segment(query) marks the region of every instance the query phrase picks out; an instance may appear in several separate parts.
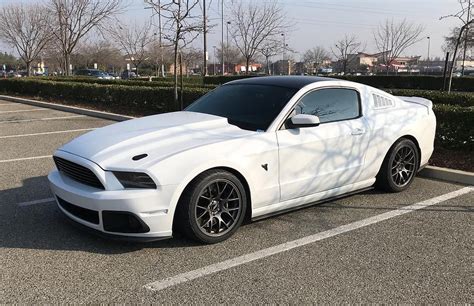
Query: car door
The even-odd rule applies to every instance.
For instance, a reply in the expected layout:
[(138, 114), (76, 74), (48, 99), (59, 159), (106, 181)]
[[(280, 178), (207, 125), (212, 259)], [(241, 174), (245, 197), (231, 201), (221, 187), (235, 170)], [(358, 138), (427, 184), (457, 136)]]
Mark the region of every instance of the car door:
[(320, 124), (314, 127), (288, 128), (284, 126), (276, 132), (279, 148), (279, 169), (280, 195), (281, 201), (293, 199), (357, 182), (364, 160), (364, 153), (366, 149), (367, 141), (366, 125), (362, 115), (360, 96), (359, 92), (352, 88), (324, 88), (311, 91), (304, 95), (296, 104), (290, 116), (297, 114), (309, 114), (319, 116)]

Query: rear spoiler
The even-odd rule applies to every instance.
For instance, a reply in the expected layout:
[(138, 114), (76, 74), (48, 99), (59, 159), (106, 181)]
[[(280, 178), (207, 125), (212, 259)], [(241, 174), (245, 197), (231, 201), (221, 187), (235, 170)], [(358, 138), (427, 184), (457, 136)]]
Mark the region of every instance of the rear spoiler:
[(432, 109), (433, 104), (432, 101), (424, 98), (418, 97), (417, 97), (398, 96), (396, 97), (406, 102), (418, 104), (425, 106), (430, 109)]

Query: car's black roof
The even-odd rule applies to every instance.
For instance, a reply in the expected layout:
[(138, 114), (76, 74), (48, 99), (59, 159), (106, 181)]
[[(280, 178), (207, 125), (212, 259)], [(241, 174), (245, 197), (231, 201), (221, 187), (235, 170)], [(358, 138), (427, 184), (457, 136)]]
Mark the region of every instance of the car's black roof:
[(235, 80), (225, 84), (243, 84), (266, 85), (279, 86), (283, 87), (299, 89), (309, 84), (317, 82), (336, 80), (331, 78), (311, 76), (268, 76), (264, 77), (252, 77)]

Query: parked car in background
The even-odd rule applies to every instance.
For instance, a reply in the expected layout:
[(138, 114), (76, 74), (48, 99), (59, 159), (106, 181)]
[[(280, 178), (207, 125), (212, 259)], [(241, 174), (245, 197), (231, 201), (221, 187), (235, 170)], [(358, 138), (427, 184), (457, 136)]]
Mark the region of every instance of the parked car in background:
[(416, 97), (397, 97), (367, 85), (328, 78), (296, 76), (249, 78), (230, 82), (210, 92), (182, 111), (156, 115), (125, 121), (94, 130), (75, 139), (58, 149), (53, 157), (57, 167), (48, 177), (60, 210), (71, 219), (102, 234), (117, 238), (151, 240), (171, 237), (175, 229), (201, 242), (214, 243), (227, 239), (236, 231), (246, 216), (254, 220), (313, 204), (317, 202), (364, 190), (373, 186), (389, 192), (399, 192), (408, 188), (413, 181), (418, 170), (427, 164), (433, 150), (436, 121), (431, 101)]
[(132, 71), (126, 70), (122, 72), (121, 77), (121, 78), (126, 80), (127, 79), (133, 79), (138, 77), (138, 75), (134, 72)]
[(96, 78), (101, 79), (109, 80), (114, 78), (107, 73), (103, 71), (95, 69), (80, 69), (82, 70), (77, 70), (75, 73), (76, 76), (87, 76)]
[(118, 73), (108, 72), (109, 76), (110, 76), (114, 79), (119, 79), (121, 78), (119, 74)]

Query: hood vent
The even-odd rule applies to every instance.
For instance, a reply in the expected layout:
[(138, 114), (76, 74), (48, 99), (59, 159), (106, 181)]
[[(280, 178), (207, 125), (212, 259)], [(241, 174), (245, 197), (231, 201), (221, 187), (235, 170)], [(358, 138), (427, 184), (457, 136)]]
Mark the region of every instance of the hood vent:
[(133, 157), (132, 156), (132, 160), (137, 161), (147, 157), (149, 155), (147, 154), (139, 154), (141, 155), (137, 155)]

